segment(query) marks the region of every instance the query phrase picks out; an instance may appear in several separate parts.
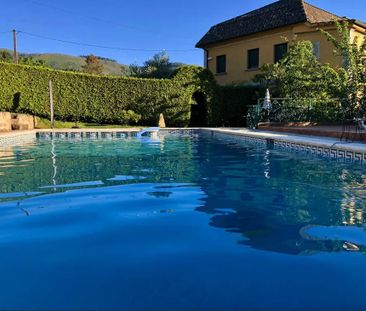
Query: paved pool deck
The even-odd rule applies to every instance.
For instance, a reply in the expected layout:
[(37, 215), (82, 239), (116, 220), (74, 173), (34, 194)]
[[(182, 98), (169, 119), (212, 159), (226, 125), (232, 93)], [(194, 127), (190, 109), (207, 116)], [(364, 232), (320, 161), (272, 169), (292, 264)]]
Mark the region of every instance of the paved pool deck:
[(301, 145), (307, 145), (320, 147), (334, 149), (338, 149), (348, 151), (366, 153), (366, 143), (360, 142), (353, 142), (341, 141), (339, 138), (304, 135), (288, 133), (277, 132), (261, 130), (251, 130), (244, 128), (204, 128), (203, 131), (208, 131), (216, 133), (226, 134), (238, 136), (250, 137), (259, 139), (272, 140), (280, 142), (296, 144)]
[(338, 125), (315, 125), (311, 124), (306, 126), (290, 125), (285, 126), (273, 125), (262, 123), (259, 128), (260, 130), (285, 133), (315, 136), (328, 137), (341, 139), (342, 137), (351, 140), (358, 141), (362, 141), (366, 142), (366, 134), (364, 130), (360, 131), (356, 125), (350, 125), (346, 126)]

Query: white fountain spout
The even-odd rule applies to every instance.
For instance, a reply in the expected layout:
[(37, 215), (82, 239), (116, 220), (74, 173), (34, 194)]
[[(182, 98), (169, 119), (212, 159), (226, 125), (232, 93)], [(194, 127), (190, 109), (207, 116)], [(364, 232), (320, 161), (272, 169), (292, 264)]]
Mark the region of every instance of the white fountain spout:
[(160, 130), (160, 128), (158, 127), (152, 127), (144, 129), (137, 133), (137, 138), (142, 138), (144, 134), (148, 133), (157, 134)]

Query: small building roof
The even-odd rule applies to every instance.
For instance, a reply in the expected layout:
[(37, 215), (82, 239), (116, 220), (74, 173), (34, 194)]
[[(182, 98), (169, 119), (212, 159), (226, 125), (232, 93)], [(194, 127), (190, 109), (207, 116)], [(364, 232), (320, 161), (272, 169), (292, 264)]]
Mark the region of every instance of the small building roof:
[(280, 0), (258, 9), (216, 25), (211, 28), (208, 32), (195, 46), (201, 48), (210, 44), (216, 43), (269, 30), (304, 22), (308, 22), (312, 24), (324, 23), (328, 23), (333, 21), (342, 19), (341, 17), (316, 7), (301, 0)]

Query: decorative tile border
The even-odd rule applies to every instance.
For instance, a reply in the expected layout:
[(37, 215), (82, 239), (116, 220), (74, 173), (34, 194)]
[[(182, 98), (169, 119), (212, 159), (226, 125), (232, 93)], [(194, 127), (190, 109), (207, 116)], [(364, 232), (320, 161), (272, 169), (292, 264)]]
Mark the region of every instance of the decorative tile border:
[[(55, 139), (53, 138), (60, 139), (112, 139), (131, 138), (137, 136), (138, 131), (89, 131), (67, 132), (68, 131), (62, 132), (59, 131), (55, 132), (45, 132), (43, 131), (36, 134), (38, 139)], [(199, 130), (193, 129), (162, 129), (159, 133), (159, 135), (189, 136), (198, 135)]]
[(200, 131), (199, 129), (161, 129), (159, 133), (159, 135), (163, 135), (184, 136), (195, 136), (199, 135)]
[[(302, 142), (293, 142), (294, 138), (292, 137), (287, 141), (284, 137), (279, 138), (278, 135), (258, 135), (258, 133), (249, 132), (227, 131), (228, 130), (223, 131), (219, 129), (210, 129), (208, 130), (201, 130), (204, 134), (227, 141), (237, 143), (249, 143), (258, 145), (277, 150), (286, 150), (286, 151), (302, 153), (317, 157), (332, 159), (341, 162), (354, 163), (366, 165), (366, 147), (357, 148), (358, 150), (351, 150), (356, 146), (350, 147), (347, 151), (347, 146), (343, 145), (341, 148), (337, 148), (337, 144), (330, 144), (329, 141), (323, 143), (321, 142), (317, 143), (301, 141)], [(298, 136), (295, 140), (299, 140)], [(303, 140), (307, 140), (305, 136)], [(365, 151), (361, 150), (365, 148)]]
[(43, 139), (47, 140), (52, 139), (119, 139), (132, 137), (136, 137), (137, 132), (123, 132), (119, 131), (109, 132), (104, 132), (100, 131), (96, 132), (87, 131), (83, 132), (81, 131), (79, 132), (38, 132), (36, 135), (38, 139)]
[(366, 166), (366, 153), (356, 152), (349, 150), (338, 149), (334, 147), (328, 147), (318, 146), (307, 144), (297, 143), (282, 141), (274, 141), (274, 148), (280, 150), (285, 150), (295, 152), (301, 152), (315, 156), (320, 157), (324, 157), (333, 159), (338, 160), (344, 162), (353, 162), (362, 164)]

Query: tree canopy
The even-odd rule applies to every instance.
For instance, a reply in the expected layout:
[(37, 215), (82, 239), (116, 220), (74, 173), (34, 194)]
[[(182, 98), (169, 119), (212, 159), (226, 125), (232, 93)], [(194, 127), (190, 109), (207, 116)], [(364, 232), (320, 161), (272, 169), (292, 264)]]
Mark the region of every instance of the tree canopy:
[(147, 78), (166, 79), (171, 78), (174, 74), (175, 70), (179, 68), (183, 64), (172, 63), (168, 54), (164, 51), (156, 54), (151, 58), (145, 61), (142, 66), (135, 64), (131, 64), (128, 69), (122, 69), (124, 75), (126, 75), (143, 78)]
[(356, 37), (352, 40), (350, 27), (348, 22), (336, 22), (338, 32), (336, 37), (330, 33), (321, 29), (320, 30), (334, 46), (334, 54), (342, 57), (343, 65), (338, 71), (337, 87), (335, 90), (335, 96), (342, 98), (345, 102), (346, 108), (351, 111), (359, 110), (364, 115), (366, 111), (366, 68), (365, 64), (366, 56), (366, 37), (361, 41)]
[(332, 97), (339, 78), (336, 71), (327, 64), (323, 64), (319, 62), (313, 52), (313, 44), (309, 41), (298, 41), (290, 43), (287, 55), (277, 63), (273, 64), (267, 64), (262, 67), (262, 73), (255, 78), (267, 87), (277, 96), (288, 98), (315, 98), (319, 99)]
[[(21, 54), (19, 56), (19, 63), (21, 64), (33, 66), (45, 66), (45, 62), (41, 60), (36, 60), (31, 56), (25, 56)], [(5, 50), (1, 50), (0, 53), (0, 60), (1, 62), (12, 63), (13, 61), (13, 56), (9, 51)]]
[(88, 56), (87, 56), (85, 60), (85, 65), (82, 67), (84, 72), (91, 74), (97, 75), (101, 75), (103, 72), (103, 65), (98, 57), (92, 54)]

